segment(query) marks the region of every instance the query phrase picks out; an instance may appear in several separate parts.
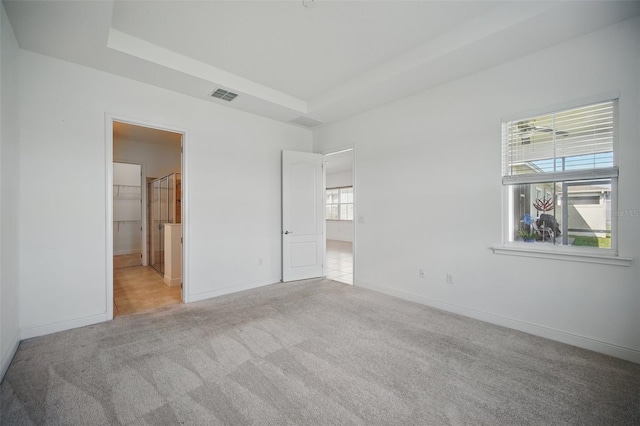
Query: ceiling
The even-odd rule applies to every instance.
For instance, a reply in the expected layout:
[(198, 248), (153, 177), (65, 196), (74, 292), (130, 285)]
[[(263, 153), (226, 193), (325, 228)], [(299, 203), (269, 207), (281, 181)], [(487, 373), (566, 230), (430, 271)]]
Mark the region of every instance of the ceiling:
[(114, 121), (113, 124), (113, 139), (118, 140), (133, 141), (157, 144), (166, 145), (170, 145), (180, 147), (182, 142), (182, 134), (153, 128), (140, 126), (122, 122)]
[(352, 171), (353, 167), (354, 160), (353, 153), (353, 149), (348, 149), (340, 151), (334, 153), (326, 154), (324, 158), (325, 168), (325, 172), (329, 174), (334, 173)]
[[(313, 7), (305, 8), (301, 0), (269, 1), (20, 1), (3, 1), (20, 48), (29, 50), (172, 90), (207, 101), (305, 127), (334, 122), (411, 94), (544, 48), (639, 14), (640, 2), (622, 1), (515, 2), (509, 1), (358, 1), (305, 0)], [(240, 95), (231, 102), (213, 98), (209, 95), (219, 87)]]

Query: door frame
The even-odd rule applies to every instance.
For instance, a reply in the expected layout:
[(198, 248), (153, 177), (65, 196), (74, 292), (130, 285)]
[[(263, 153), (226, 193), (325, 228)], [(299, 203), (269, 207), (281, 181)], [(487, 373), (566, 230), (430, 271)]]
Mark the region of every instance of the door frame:
[(188, 204), (189, 200), (188, 149), (188, 130), (175, 126), (169, 126), (150, 121), (113, 114), (106, 112), (105, 117), (105, 173), (106, 193), (105, 254), (106, 275), (105, 280), (106, 320), (113, 320), (113, 166), (113, 123), (118, 122), (182, 134), (181, 176), (182, 182), (181, 208), (183, 241), (182, 250), (183, 263), (182, 268), (182, 303), (189, 303), (189, 284), (188, 269), (189, 252), (188, 248), (189, 232)]
[[(325, 156), (351, 150), (352, 152), (352, 184), (354, 201), (353, 210), (353, 216), (354, 218), (352, 222), (353, 231), (352, 254), (353, 271), (352, 272), (352, 285), (356, 286), (356, 271), (357, 225), (358, 219), (357, 212), (358, 204), (356, 200), (357, 189), (356, 186), (356, 145), (345, 145), (343, 146), (331, 148), (321, 152)], [(326, 219), (324, 219), (325, 252), (324, 256), (326, 260), (326, 241), (327, 237), (326, 226)], [(324, 176), (324, 189), (326, 194), (326, 169), (323, 170)], [(326, 205), (326, 195), (325, 197), (325, 207)]]

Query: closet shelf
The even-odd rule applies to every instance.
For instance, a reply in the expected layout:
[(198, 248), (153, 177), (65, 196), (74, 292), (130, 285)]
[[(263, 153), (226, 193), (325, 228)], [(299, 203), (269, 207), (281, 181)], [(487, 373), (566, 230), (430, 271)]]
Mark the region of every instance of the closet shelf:
[(123, 197), (137, 197), (134, 199), (141, 199), (142, 189), (141, 185), (124, 185), (114, 184), (113, 186), (114, 192), (114, 199), (120, 199)]
[(142, 221), (140, 220), (115, 220), (113, 221), (114, 225), (114, 231), (119, 234), (121, 225), (125, 228), (122, 229), (128, 229), (130, 232), (130, 227), (132, 224), (136, 226), (137, 229), (139, 226), (140, 232), (142, 229)]

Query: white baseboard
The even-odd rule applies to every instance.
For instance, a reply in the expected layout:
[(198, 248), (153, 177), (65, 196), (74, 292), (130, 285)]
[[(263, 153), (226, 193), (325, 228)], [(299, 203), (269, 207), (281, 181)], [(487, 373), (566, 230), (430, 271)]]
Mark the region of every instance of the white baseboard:
[(20, 340), (21, 333), (20, 329), (18, 329), (8, 349), (5, 354), (1, 354), (2, 356), (0, 360), (0, 383), (2, 382), (11, 362), (13, 359), (17, 350), (21, 339)]
[(123, 249), (119, 250), (114, 250), (113, 255), (124, 255), (135, 254), (139, 254), (141, 253), (141, 249)]
[(624, 347), (563, 331), (536, 324), (497, 315), (462, 306), (455, 305), (415, 294), (383, 286), (368, 283), (357, 279), (355, 285), (361, 287), (422, 304), (445, 311), (454, 313), (486, 322), (520, 331), (578, 347), (640, 364), (640, 350)]
[(327, 240), (329, 241), (333, 241), (346, 242), (353, 243), (353, 238), (349, 237), (333, 238), (331, 238), (327, 236)]
[(185, 303), (190, 303), (208, 299), (224, 295), (238, 292), (252, 289), (268, 285), (274, 284), (280, 282), (280, 277), (274, 279), (258, 281), (240, 285), (228, 287), (221, 289), (193, 294), (189, 295), (185, 295)]
[(108, 320), (106, 312), (102, 314), (86, 317), (40, 326), (25, 328), (22, 329), (22, 333), (21, 335), (22, 339), (26, 339), (40, 336), (76, 328), (94, 324), (107, 321)]
[(182, 277), (175, 278), (171, 278), (165, 275), (163, 278), (163, 280), (166, 285), (171, 287), (180, 286), (182, 282)]

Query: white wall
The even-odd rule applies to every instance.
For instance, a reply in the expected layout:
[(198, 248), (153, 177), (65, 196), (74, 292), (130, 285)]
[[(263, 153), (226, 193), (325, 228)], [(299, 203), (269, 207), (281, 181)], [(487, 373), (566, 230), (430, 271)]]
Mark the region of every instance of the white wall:
[[(26, 51), (20, 51), (21, 88), (20, 105), (21, 154), (20, 187), (21, 319), (24, 338), (102, 320), (106, 317), (106, 158), (105, 113), (186, 130), (184, 187), (187, 204), (185, 238), (188, 302), (279, 281), (281, 268), (280, 153), (282, 149), (311, 151), (311, 135), (309, 131), (220, 106), (208, 100), (200, 100)], [(58, 187), (65, 191), (51, 190)]]
[[(353, 221), (338, 221), (326, 220), (326, 239), (333, 240), (353, 242), (354, 232)], [(328, 188), (353, 186), (353, 171), (341, 171), (332, 173), (326, 172), (325, 185)]]
[(354, 228), (353, 221), (338, 221), (326, 220), (326, 240), (335, 240), (340, 241), (353, 242), (354, 232)]
[(326, 173), (325, 182), (327, 188), (345, 187), (352, 186), (353, 182), (352, 178), (353, 174), (351, 170), (347, 171), (341, 171), (332, 173), (328, 172)]
[(18, 235), (19, 172), (20, 174), (19, 162), (18, 93), (19, 82), (17, 64), (18, 46), (3, 6), (0, 6), (0, 168), (0, 337), (0, 382), (9, 364), (20, 340), (19, 317), (19, 278), (18, 261), (20, 242)]
[[(113, 167), (113, 185), (118, 185), (129, 186), (134, 187), (131, 192), (136, 192), (137, 187), (141, 186), (141, 166), (137, 164), (133, 164), (123, 163), (114, 162)], [(127, 195), (133, 195), (132, 193)]]
[[(314, 151), (325, 152), (347, 140), (356, 145), (356, 200), (359, 216), (364, 216), (365, 224), (356, 224), (358, 242), (356, 285), (368, 287), (434, 306), (640, 362), (640, 221), (636, 214), (640, 208), (639, 173), (640, 63), (640, 20), (634, 19), (415, 95), (314, 131)], [(613, 91), (619, 91), (619, 212), (630, 212), (619, 218), (620, 254), (635, 259), (630, 267), (495, 255), (489, 247), (501, 243), (501, 117)], [(453, 273), (455, 284), (446, 284), (446, 273)], [(426, 279), (418, 278), (419, 267), (427, 271)]]
[(181, 170), (181, 155), (179, 145), (174, 146), (163, 144), (140, 141), (121, 139), (114, 139), (113, 157), (115, 161), (133, 162), (135, 163), (144, 164), (146, 176), (150, 178), (159, 178)]

